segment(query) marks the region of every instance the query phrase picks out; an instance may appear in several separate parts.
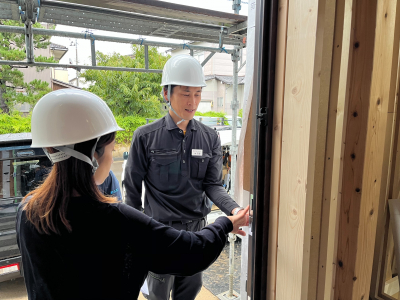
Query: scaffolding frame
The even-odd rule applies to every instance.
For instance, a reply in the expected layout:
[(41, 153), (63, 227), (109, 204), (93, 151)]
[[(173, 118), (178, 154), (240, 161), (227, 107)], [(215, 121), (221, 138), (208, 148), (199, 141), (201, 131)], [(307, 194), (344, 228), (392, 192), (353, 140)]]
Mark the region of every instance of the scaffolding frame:
[[(4, 5), (8, 5), (4, 11), (0, 13), (0, 18), (20, 19), (24, 23), (24, 27), (12, 26), (0, 26), (0, 32), (24, 34), (26, 43), (26, 61), (12, 61), (0, 60), (0, 65), (40, 67), (53, 67), (72, 68), (79, 71), (84, 69), (155, 73), (162, 73), (162, 69), (149, 69), (148, 46), (165, 47), (188, 49), (193, 57), (194, 50), (206, 51), (210, 53), (201, 64), (203, 66), (210, 60), (215, 53), (223, 53), (230, 54), (233, 64), (233, 95), (231, 104), (232, 112), (232, 144), (230, 148), (230, 154), (235, 158), (237, 150), (236, 141), (237, 118), (239, 103), (237, 99), (238, 79), (238, 72), (246, 63), (242, 62), (239, 68), (239, 61), (241, 61), (241, 50), (245, 45), (237, 40), (237, 35), (228, 39), (230, 32), (242, 32), (247, 29), (247, 20), (240, 23), (232, 21), (228, 26), (218, 26), (219, 33), (218, 38), (218, 47), (208, 47), (182, 43), (151, 41), (142, 38), (136, 39), (96, 35), (88, 31), (81, 33), (34, 28), (31, 25), (41, 20), (40, 9), (48, 9), (52, 5), (54, 11), (57, 6), (59, 10), (68, 9), (76, 12), (76, 9), (91, 10), (101, 10), (102, 14), (111, 13), (106, 18), (114, 17), (119, 14), (126, 14), (126, 12), (75, 4), (68, 3), (73, 1), (62, 2), (49, 0), (40, 2), (39, 0), (0, 0), (0, 8), (5, 9)], [(80, 39), (89, 39), (91, 43), (91, 65), (76, 65), (53, 63), (35, 62), (33, 52), (33, 38), (35, 34), (41, 35), (66, 37)], [(103, 41), (132, 44), (145, 46), (145, 68), (133, 68), (98, 66), (96, 61), (95, 48), (96, 41)], [(211, 28), (216, 29), (215, 18), (219, 16), (216, 12), (196, 9), (196, 13), (201, 13), (205, 16), (210, 15), (214, 18), (210, 24), (203, 24), (165, 18), (161, 19), (166, 26), (184, 22), (188, 26), (194, 26), (198, 29), (202, 28), (206, 32)], [(232, 159), (231, 195), (234, 199), (234, 183), (236, 168), (236, 160)], [(137, 15), (131, 14), (137, 18), (153, 22), (159, 22), (160, 17)], [(236, 15), (223, 13), (220, 15), (228, 19), (234, 20), (239, 12), (238, 6), (234, 5)], [(235, 46), (233, 48), (224, 48), (224, 42)], [(180, 10), (192, 8), (176, 5)], [(81, 27), (82, 23), (76, 22), (72, 26)], [(91, 3), (90, 0), (81, 0), (80, 3)], [(52, 24), (63, 24), (57, 20), (53, 20)], [(195, 42), (203, 42), (202, 38), (198, 38)], [(119, 32), (124, 32), (124, 30), (115, 30)], [(114, 28), (108, 28), (111, 32)]]

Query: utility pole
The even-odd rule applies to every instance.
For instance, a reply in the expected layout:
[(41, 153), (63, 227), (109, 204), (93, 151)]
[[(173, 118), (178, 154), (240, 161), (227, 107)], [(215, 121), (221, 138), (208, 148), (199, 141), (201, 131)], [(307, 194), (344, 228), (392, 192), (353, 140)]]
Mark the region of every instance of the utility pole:
[[(76, 65), (78, 65), (78, 46), (77, 39), (75, 39), (76, 55)], [(79, 72), (77, 67), (76, 69), (76, 73), (77, 87), (79, 87)]]
[[(75, 63), (76, 67), (78, 64), (78, 46), (77, 39), (75, 39), (75, 44), (72, 40), (70, 43), (70, 46), (75, 46), (76, 48), (76, 55), (75, 59), (76, 57)], [(79, 72), (77, 67), (76, 69), (76, 86), (79, 87)], [(70, 63), (71, 65), (71, 60)]]

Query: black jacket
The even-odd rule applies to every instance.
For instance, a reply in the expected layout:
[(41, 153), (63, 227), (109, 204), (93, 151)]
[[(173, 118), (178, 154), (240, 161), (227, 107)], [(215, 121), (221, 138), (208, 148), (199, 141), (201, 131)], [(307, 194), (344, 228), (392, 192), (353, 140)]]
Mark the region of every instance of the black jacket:
[(144, 210), (146, 214), (159, 221), (195, 220), (205, 217), (212, 209), (208, 198), (212, 201), (225, 213), (229, 216), (233, 209), (239, 206), (227, 193), (222, 184), (222, 151), (219, 137), (213, 129), (193, 119), (189, 123), (185, 134), (177, 126), (168, 113), (166, 116), (150, 124), (141, 127), (136, 130), (133, 136), (129, 157), (125, 169), (125, 175), (124, 184), (126, 192), (126, 204), (140, 210), (142, 206), (141, 199), (143, 180), (146, 190), (144, 204)]
[(162, 274), (166, 273), (184, 276), (192, 275), (205, 269), (217, 259), (226, 242), (226, 236), (232, 229), (232, 223), (225, 217), (220, 218), (213, 224), (196, 233), (176, 230), (157, 222), (144, 214), (124, 204), (107, 204), (94, 200), (80, 197), (70, 199), (67, 216), (72, 228), (72, 233), (62, 230), (61, 235), (51, 234), (52, 235), (40, 234), (26, 218), (26, 213), (20, 206), (17, 216), (17, 240), (22, 256), (24, 276), (29, 299), (69, 299), (137, 299), (140, 288), (149, 270), (155, 273)]

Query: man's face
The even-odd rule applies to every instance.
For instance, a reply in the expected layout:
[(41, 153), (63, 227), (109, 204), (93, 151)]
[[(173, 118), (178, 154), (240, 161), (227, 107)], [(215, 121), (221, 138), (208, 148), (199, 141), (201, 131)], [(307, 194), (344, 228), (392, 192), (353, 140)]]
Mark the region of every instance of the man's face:
[(198, 106), (201, 100), (201, 96), (202, 88), (200, 87), (196, 87), (176, 86), (173, 90), (170, 101), (172, 106), (176, 112), (179, 116), (186, 120), (191, 120), (194, 116)]

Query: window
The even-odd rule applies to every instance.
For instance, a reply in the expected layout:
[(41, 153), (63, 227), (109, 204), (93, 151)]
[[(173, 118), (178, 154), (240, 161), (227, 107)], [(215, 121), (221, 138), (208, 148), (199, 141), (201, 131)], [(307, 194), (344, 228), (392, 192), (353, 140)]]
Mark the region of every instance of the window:
[(223, 97), (218, 97), (217, 100), (217, 105), (218, 107), (222, 107), (223, 105)]

